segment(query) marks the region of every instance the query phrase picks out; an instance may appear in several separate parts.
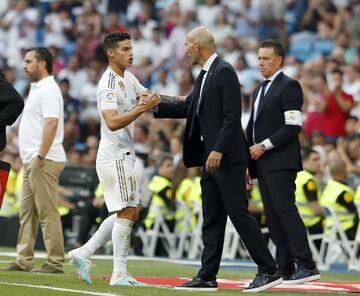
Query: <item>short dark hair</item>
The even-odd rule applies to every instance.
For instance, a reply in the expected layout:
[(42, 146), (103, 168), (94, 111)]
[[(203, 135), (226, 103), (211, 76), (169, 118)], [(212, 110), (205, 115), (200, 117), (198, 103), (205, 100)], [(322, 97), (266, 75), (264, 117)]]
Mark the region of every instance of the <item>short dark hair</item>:
[(157, 159), (156, 160), (155, 165), (156, 163), (156, 168), (160, 168), (164, 163), (166, 160), (170, 160), (173, 161), (173, 156), (169, 153), (165, 152)]
[(269, 39), (262, 41), (260, 45), (260, 48), (273, 48), (276, 55), (284, 58), (285, 56), (285, 50), (283, 46), (279, 40), (275, 39)]
[(131, 37), (129, 33), (125, 32), (112, 32), (107, 34), (106, 34), (103, 41), (103, 48), (106, 55), (109, 48), (111, 48), (113, 49), (117, 47), (117, 42), (127, 40), (131, 40)]
[(311, 154), (315, 153), (319, 153), (317, 151), (311, 148), (305, 147), (304, 147), (301, 152), (302, 160), (308, 160)]
[(38, 61), (45, 61), (46, 69), (49, 75), (50, 74), (52, 73), (53, 63), (53, 57), (51, 53), (47, 48), (43, 47), (33, 47), (26, 50), (26, 53), (33, 51), (35, 52), (35, 56)]
[(342, 71), (338, 69), (334, 69), (331, 73), (332, 74), (337, 74), (341, 76), (342, 77), (343, 76), (343, 72)]

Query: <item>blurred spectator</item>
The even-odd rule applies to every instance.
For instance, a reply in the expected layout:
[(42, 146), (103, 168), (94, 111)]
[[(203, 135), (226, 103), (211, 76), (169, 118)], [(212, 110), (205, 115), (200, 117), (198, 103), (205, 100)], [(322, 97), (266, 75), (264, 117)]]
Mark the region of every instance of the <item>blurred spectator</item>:
[(94, 198), (92, 200), (88, 200), (84, 208), (82, 208), (80, 213), (81, 215), (81, 221), (80, 228), (74, 247), (79, 247), (86, 243), (91, 236), (93, 232), (91, 230), (93, 226), (97, 229), (101, 222), (107, 217), (108, 213), (105, 203), (104, 198), (103, 191), (99, 183), (96, 189)]
[(173, 162), (175, 167), (177, 167), (180, 161), (181, 163), (182, 161), (183, 154), (182, 156), (183, 147), (181, 138), (177, 137), (178, 136), (174, 136), (170, 138), (170, 151), (173, 157)]
[(141, 4), (141, 9), (139, 14), (135, 20), (134, 22), (139, 28), (144, 38), (148, 40), (151, 38), (152, 32), (153, 29), (158, 26), (158, 22), (153, 19), (152, 20), (151, 12), (151, 8), (150, 3), (146, 2), (147, 1), (142, 1)]
[(178, 95), (178, 87), (176, 82), (170, 79), (168, 69), (164, 66), (163, 66), (158, 69), (156, 73), (157, 78), (157, 82), (152, 88), (153, 91), (167, 95)]
[(320, 110), (323, 114), (323, 131), (326, 136), (333, 141), (336, 141), (337, 137), (344, 136), (346, 135), (345, 127), (345, 123), (349, 115), (351, 109), (354, 105), (354, 101), (351, 95), (344, 92), (342, 86), (342, 73), (340, 70), (336, 70), (331, 73), (331, 78), (334, 88), (328, 97), (320, 102)]
[(75, 34), (78, 36), (86, 32), (90, 32), (92, 36), (96, 36), (94, 37), (100, 36), (100, 34), (102, 30), (102, 18), (98, 11), (96, 9), (92, 1), (90, 0), (86, 0), (82, 1), (82, 14), (77, 18), (75, 26)]
[(35, 45), (35, 29), (37, 22), (38, 12), (36, 8), (29, 7), (28, 1), (24, 0), (17, 0), (14, 4), (5, 14), (0, 21), (0, 26), (7, 32), (5, 44), (6, 44), (6, 52), (5, 56), (7, 57), (9, 65), (14, 65), (22, 59), (20, 52), (21, 41), (27, 44), (27, 48)]
[(134, 149), (137, 155), (141, 155), (140, 156), (144, 161), (146, 160), (150, 150), (148, 138), (149, 130), (147, 125), (146, 124), (139, 121), (136, 121), (134, 127)]
[(167, 62), (171, 55), (170, 48), (168, 42), (163, 38), (162, 33), (160, 27), (154, 27), (152, 30), (152, 34), (151, 38), (149, 42), (149, 48), (150, 46), (151, 50), (149, 53), (153, 67), (156, 68), (161, 65), (165, 64)]
[(72, 35), (73, 23), (70, 17), (68, 10), (62, 7), (61, 1), (52, 1), (50, 4), (50, 11), (45, 17), (45, 29), (44, 44), (46, 47), (53, 46), (62, 49), (66, 47), (68, 39), (67, 37)]
[(216, 14), (215, 24), (212, 31), (214, 36), (216, 46), (217, 45), (221, 45), (225, 42), (224, 41), (227, 36), (232, 36), (234, 35), (234, 31), (227, 18), (227, 14), (225, 9), (224, 8), (220, 10), (219, 11), (217, 15)]
[(51, 46), (48, 48), (51, 53), (53, 57), (53, 72), (54, 76), (57, 76), (60, 71), (65, 68), (65, 61), (61, 55), (60, 54), (60, 49), (55, 46)]
[(90, 109), (96, 109), (97, 99), (96, 100), (97, 89), (97, 85), (99, 77), (99, 73), (93, 68), (89, 68), (87, 72), (88, 74), (88, 80), (82, 87), (79, 94), (79, 99), (81, 102), (82, 108), (84, 108), (84, 112), (88, 111)]
[(105, 32), (107, 33), (114, 32), (126, 32), (127, 30), (127, 28), (120, 23), (119, 16), (116, 12), (110, 12), (108, 15), (107, 19), (107, 23), (105, 28)]
[(179, 90), (178, 92), (180, 96), (187, 96), (191, 92), (195, 80), (191, 70), (187, 69), (185, 70), (180, 70), (178, 73), (178, 77), (177, 81), (178, 81)]
[(180, 5), (178, 1), (173, 1), (168, 7), (164, 7), (165, 9), (163, 17), (163, 25), (165, 33), (165, 36), (168, 38), (172, 31), (174, 27), (178, 24), (180, 20), (180, 16), (181, 12)]
[[(170, 231), (173, 232), (175, 225), (175, 193), (173, 189), (174, 166), (171, 155), (162, 155), (156, 162), (157, 171), (156, 175), (152, 177), (149, 183), (149, 189), (152, 195), (149, 211), (144, 221), (145, 229), (150, 229), (153, 227), (158, 215), (162, 215)], [(155, 255), (160, 256), (168, 255), (165, 247), (159, 238), (156, 245)]]
[(350, 114), (357, 117), (359, 120), (360, 118), (360, 68), (354, 65), (350, 64), (344, 67), (344, 73), (343, 90), (347, 93), (353, 96), (354, 101), (356, 102), (356, 106), (350, 111)]
[[(302, 149), (302, 158), (303, 170), (297, 173), (295, 197), (298, 209), (305, 226), (310, 234), (323, 234), (323, 219), (326, 217), (323, 209), (319, 203), (321, 199), (321, 190), (319, 181), (317, 175), (321, 173), (321, 161), (320, 154), (314, 150), (308, 148)], [(315, 240), (315, 245), (320, 252), (321, 240)]]
[(259, 34), (259, 29), (261, 13), (259, 7), (256, 3), (256, 1), (250, 0), (242, 0), (240, 5), (236, 7), (235, 18), (235, 33), (238, 38), (257, 38)]
[(309, 73), (305, 73), (305, 77), (303, 77), (302, 82), (302, 86), (305, 86), (304, 106), (303, 107), (305, 111), (306, 117), (304, 128), (306, 135), (311, 135), (314, 131), (319, 131), (323, 132), (323, 125), (324, 117), (321, 111), (323, 110), (325, 103), (323, 102), (327, 101), (330, 94), (327, 84), (327, 80), (324, 74), (316, 74), (311, 80), (311, 91), (306, 86), (306, 82), (304, 80)]
[(70, 87), (69, 92), (70, 96), (74, 98), (79, 98), (81, 90), (88, 79), (88, 75), (87, 71), (83, 68), (81, 68), (80, 61), (78, 56), (74, 54), (70, 58), (68, 63), (65, 68), (60, 71), (58, 75), (58, 79), (61, 80), (65, 78), (67, 78), (70, 83)]
[(221, 6), (217, 4), (217, 0), (205, 0), (203, 5), (200, 5), (198, 9), (197, 16), (200, 25), (205, 26), (212, 30), (214, 28), (217, 15), (218, 15), (221, 9)]
[(301, 29), (306, 30), (313, 32), (317, 32), (317, 28), (318, 22), (323, 21), (330, 25), (332, 25), (334, 21), (335, 15), (337, 11), (335, 6), (331, 0), (309, 0), (308, 3), (308, 7), (304, 15), (301, 24)]
[(286, 48), (287, 44), (287, 36), (285, 28), (284, 17), (286, 9), (286, 0), (263, 0), (259, 1), (261, 14), (261, 20), (265, 26), (267, 32), (267, 36), (273, 38), (276, 36), (281, 40), (282, 43)]
[(24, 95), (25, 89), (27, 85), (27, 82), (23, 79), (22, 78), (16, 79), (16, 75), (15, 68), (13, 67), (6, 67), (2, 70), (5, 76), (5, 78), (9, 81), (10, 85), (11, 83), (20, 95)]
[[(349, 240), (354, 240), (357, 228), (359, 224), (359, 215), (357, 211), (356, 207), (354, 203), (354, 190), (346, 184), (347, 177), (346, 164), (340, 159), (335, 159), (330, 165), (330, 173), (332, 178), (327, 184), (324, 190), (322, 199), (321, 200), (321, 206), (329, 206), (333, 208), (337, 214), (341, 225), (340, 226), (345, 233)], [(334, 223), (333, 219), (326, 219), (325, 223), (328, 225), (332, 225)]]

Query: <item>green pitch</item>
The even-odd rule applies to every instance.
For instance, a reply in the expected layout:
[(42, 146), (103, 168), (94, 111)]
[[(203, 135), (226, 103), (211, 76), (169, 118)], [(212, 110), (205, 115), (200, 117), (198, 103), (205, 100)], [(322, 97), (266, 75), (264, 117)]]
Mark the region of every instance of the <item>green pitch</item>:
[[(209, 295), (209, 292), (205, 293), (196, 292), (177, 291), (170, 289), (150, 287), (109, 287), (109, 279), (93, 278), (93, 285), (85, 285), (75, 274), (74, 268), (67, 262), (65, 269), (65, 274), (61, 275), (41, 274), (37, 274), (22, 272), (10, 272), (0, 271), (0, 296), (40, 296), (69, 295), (73, 296), (86, 295), (97, 295), (101, 296), (114, 295), (123, 295), (127, 296), (138, 295), (154, 296), (183, 295)], [(172, 264), (153, 261), (137, 260), (128, 260), (128, 270), (133, 276), (156, 277), (191, 277), (196, 274), (197, 268), (176, 264)], [(112, 269), (112, 261), (108, 260), (93, 260), (93, 265), (91, 271), (91, 276), (110, 276)], [(346, 274), (322, 273), (322, 281), (344, 281), (355, 282), (360, 280), (360, 274)], [(250, 279), (254, 277), (256, 271), (245, 271), (222, 269), (219, 274), (218, 278), (233, 278)], [(333, 293), (325, 293), (283, 292), (276, 291), (274, 292), (264, 292), (269, 295), (280, 295), (285, 296), (290, 295), (299, 296), (303, 295), (310, 296), (315, 295), (324, 296)], [(217, 292), (210, 293), (210, 295), (218, 296), (225, 295), (241, 295), (240, 289), (222, 289)], [(4, 257), (0, 257), (0, 268), (5, 268), (15, 258)], [(36, 260), (36, 267), (40, 267), (44, 260)], [(345, 295), (345, 293), (336, 293), (336, 295)]]

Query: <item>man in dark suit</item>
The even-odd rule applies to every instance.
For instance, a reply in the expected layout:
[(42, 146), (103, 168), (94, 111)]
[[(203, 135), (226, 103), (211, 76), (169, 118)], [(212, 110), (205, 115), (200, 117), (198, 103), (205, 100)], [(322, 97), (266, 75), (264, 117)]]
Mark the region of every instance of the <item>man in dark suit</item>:
[[(21, 113), (23, 109), (24, 105), (23, 99), (11, 84), (7, 80), (0, 69), (0, 151), (4, 150), (6, 143), (6, 126), (13, 124)], [(0, 160), (0, 209), (2, 202), (6, 186), (9, 172), (11, 167), (9, 163)]]
[(302, 126), (301, 111), (303, 100), (302, 90), (299, 83), (284, 74), (281, 70), (284, 59), (284, 49), (278, 40), (268, 40), (261, 43), (258, 56), (260, 71), (265, 79), (253, 93), (253, 108), (246, 132), (248, 141), (250, 145), (250, 155), (252, 160), (249, 167), (250, 176), (258, 179), (259, 186), (264, 206), (270, 236), (277, 248), (276, 257), (279, 268), (285, 283), (294, 284), (320, 279), (320, 275), (314, 263), (307, 239), (306, 230), (295, 204), (295, 181), (297, 172), (302, 169), (298, 136)]
[(0, 152), (4, 149), (6, 145), (6, 126), (11, 125), (14, 123), (23, 110), (24, 104), (22, 97), (20, 95), (15, 89), (6, 79), (3, 73), (0, 70)]
[(222, 253), (227, 216), (229, 216), (254, 261), (258, 266), (258, 274), (252, 283), (243, 291), (256, 292), (270, 288), (282, 282), (282, 278), (277, 272), (277, 266), (267, 247), (256, 220), (252, 217), (248, 210), (248, 201), (246, 195), (246, 170), (249, 159), (249, 154), (241, 123), (241, 106), (240, 85), (236, 74), (232, 66), (218, 57), (214, 49), (214, 39), (212, 33), (205, 27), (194, 28), (186, 37), (186, 46), (187, 54), (193, 64), (198, 64), (203, 67), (191, 93), (185, 100), (178, 98), (161, 95), (161, 101), (156, 112), (155, 117), (187, 118), (184, 139), (183, 157), (186, 167), (204, 166), (201, 178), (203, 216), (204, 222), (202, 231), (204, 247), (201, 260), (202, 266), (196, 277), (176, 289), (207, 291), (217, 290), (216, 276), (218, 272)]

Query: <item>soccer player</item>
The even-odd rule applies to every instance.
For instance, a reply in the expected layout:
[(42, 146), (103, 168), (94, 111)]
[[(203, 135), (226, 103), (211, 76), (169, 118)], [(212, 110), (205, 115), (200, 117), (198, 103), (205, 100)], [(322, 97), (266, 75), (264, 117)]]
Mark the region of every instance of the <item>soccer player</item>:
[(109, 65), (99, 82), (97, 93), (97, 106), (101, 119), (101, 138), (97, 155), (96, 167), (100, 182), (104, 192), (105, 202), (109, 212), (114, 214), (103, 221), (99, 228), (86, 244), (69, 252), (69, 256), (81, 277), (86, 283), (91, 284), (91, 279), (89, 275), (90, 258), (93, 253), (111, 239), (113, 246), (113, 271), (110, 283), (111, 286), (125, 285), (132, 286), (144, 285), (128, 275), (126, 264), (130, 241), (130, 234), (133, 224), (137, 221), (139, 213), (139, 196), (136, 183), (134, 167), (135, 159), (133, 136), (133, 121), (146, 111), (155, 107), (160, 101), (160, 96), (154, 92), (149, 95), (146, 104), (138, 105), (136, 99), (146, 90), (132, 74), (126, 69), (133, 63), (133, 55), (130, 34), (121, 32), (114, 32), (106, 35), (103, 42), (104, 49), (109, 61)]

